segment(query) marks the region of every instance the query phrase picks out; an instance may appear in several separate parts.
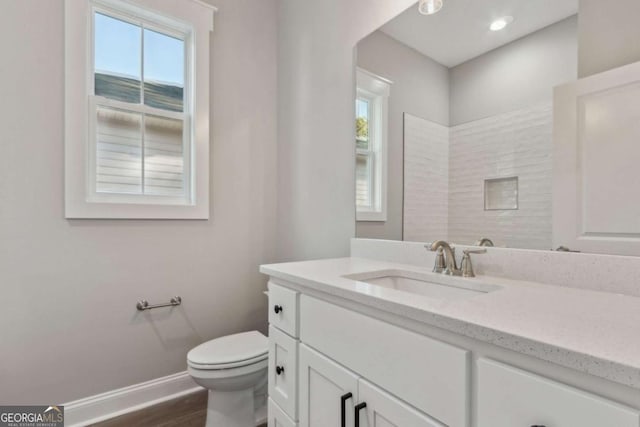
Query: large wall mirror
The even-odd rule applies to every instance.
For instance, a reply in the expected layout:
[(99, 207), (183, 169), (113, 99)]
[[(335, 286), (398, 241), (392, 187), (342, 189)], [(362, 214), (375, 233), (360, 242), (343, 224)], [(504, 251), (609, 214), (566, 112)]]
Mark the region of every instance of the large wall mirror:
[(547, 250), (578, 250), (553, 240), (554, 87), (577, 80), (578, 0), (445, 0), (440, 12), (428, 15), (421, 14), (417, 3), (357, 44), (356, 149), (356, 236), (364, 238), (419, 241), (447, 240), (462, 245), (484, 244), (502, 247)]

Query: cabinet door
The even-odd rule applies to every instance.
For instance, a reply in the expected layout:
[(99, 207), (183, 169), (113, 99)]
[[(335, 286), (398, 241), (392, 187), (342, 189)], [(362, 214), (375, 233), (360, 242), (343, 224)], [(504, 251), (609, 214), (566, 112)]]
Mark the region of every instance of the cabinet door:
[[(344, 427), (353, 427), (353, 409), (357, 396), (358, 376), (301, 343), (299, 353), (299, 427), (343, 427), (342, 419), (342, 410), (343, 404), (345, 417)], [(352, 396), (347, 398), (349, 392)]]
[(359, 427), (444, 427), (443, 425), (422, 413), (404, 403), (368, 382), (360, 378), (358, 386), (358, 403), (364, 403), (367, 405), (359, 412)]
[[(337, 362), (412, 406), (451, 427), (469, 427), (470, 398), (469, 351), (448, 344), (333, 304), (303, 294), (300, 298), (300, 331), (301, 341), (327, 355)], [(389, 349), (402, 353), (401, 357), (394, 357)]]
[(298, 359), (298, 346), (297, 341), (278, 329), (270, 325), (269, 332), (269, 348), (268, 383), (269, 397), (275, 401), (292, 419), (297, 420), (297, 405), (298, 367), (297, 363)]
[(477, 427), (500, 427), (531, 426), (536, 425), (550, 427), (636, 427), (640, 424), (639, 415), (636, 411), (594, 395), (513, 367), (486, 359), (480, 359), (478, 363), (477, 408)]

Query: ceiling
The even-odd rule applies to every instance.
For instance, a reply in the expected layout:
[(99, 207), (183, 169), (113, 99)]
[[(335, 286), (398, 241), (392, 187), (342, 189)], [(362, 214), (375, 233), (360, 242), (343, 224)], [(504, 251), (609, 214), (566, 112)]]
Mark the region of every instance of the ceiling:
[[(380, 30), (402, 43), (415, 49), (445, 66), (452, 67), (575, 14), (578, 12), (578, 0), (444, 0), (444, 5), (441, 11), (433, 15), (426, 16), (419, 13), (416, 4), (383, 26)], [(514, 16), (514, 21), (503, 30), (494, 32), (488, 29), (492, 21), (503, 16)]]

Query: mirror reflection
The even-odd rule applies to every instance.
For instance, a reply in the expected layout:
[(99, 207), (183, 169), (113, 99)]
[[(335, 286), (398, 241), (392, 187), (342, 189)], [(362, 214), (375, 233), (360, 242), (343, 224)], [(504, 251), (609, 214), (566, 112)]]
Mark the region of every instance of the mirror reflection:
[(489, 1), (447, 0), (437, 13), (424, 15), (416, 4), (359, 42), (357, 46), (357, 94), (355, 102), (357, 237), (418, 241), (446, 240), (458, 244), (549, 250), (557, 248), (552, 236), (553, 158), (553, 87), (577, 80), (577, 0), (499, 0)]

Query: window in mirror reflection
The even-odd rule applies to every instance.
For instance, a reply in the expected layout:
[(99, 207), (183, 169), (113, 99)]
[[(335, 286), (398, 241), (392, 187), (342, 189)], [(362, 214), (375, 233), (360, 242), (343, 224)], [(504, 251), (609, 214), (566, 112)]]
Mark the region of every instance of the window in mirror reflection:
[(358, 209), (372, 209), (371, 185), (373, 180), (371, 165), (373, 154), (369, 149), (369, 125), (370, 121), (369, 112), (369, 101), (363, 98), (357, 98), (356, 101), (356, 202)]
[(356, 184), (356, 204), (358, 221), (386, 221), (386, 207), (387, 129), (388, 99), (390, 88), (390, 81), (362, 70), (358, 70), (357, 77), (357, 93), (355, 107)]
[(369, 102), (365, 99), (359, 97), (356, 101), (356, 145), (358, 149), (362, 149), (364, 150), (368, 149), (369, 133)]

